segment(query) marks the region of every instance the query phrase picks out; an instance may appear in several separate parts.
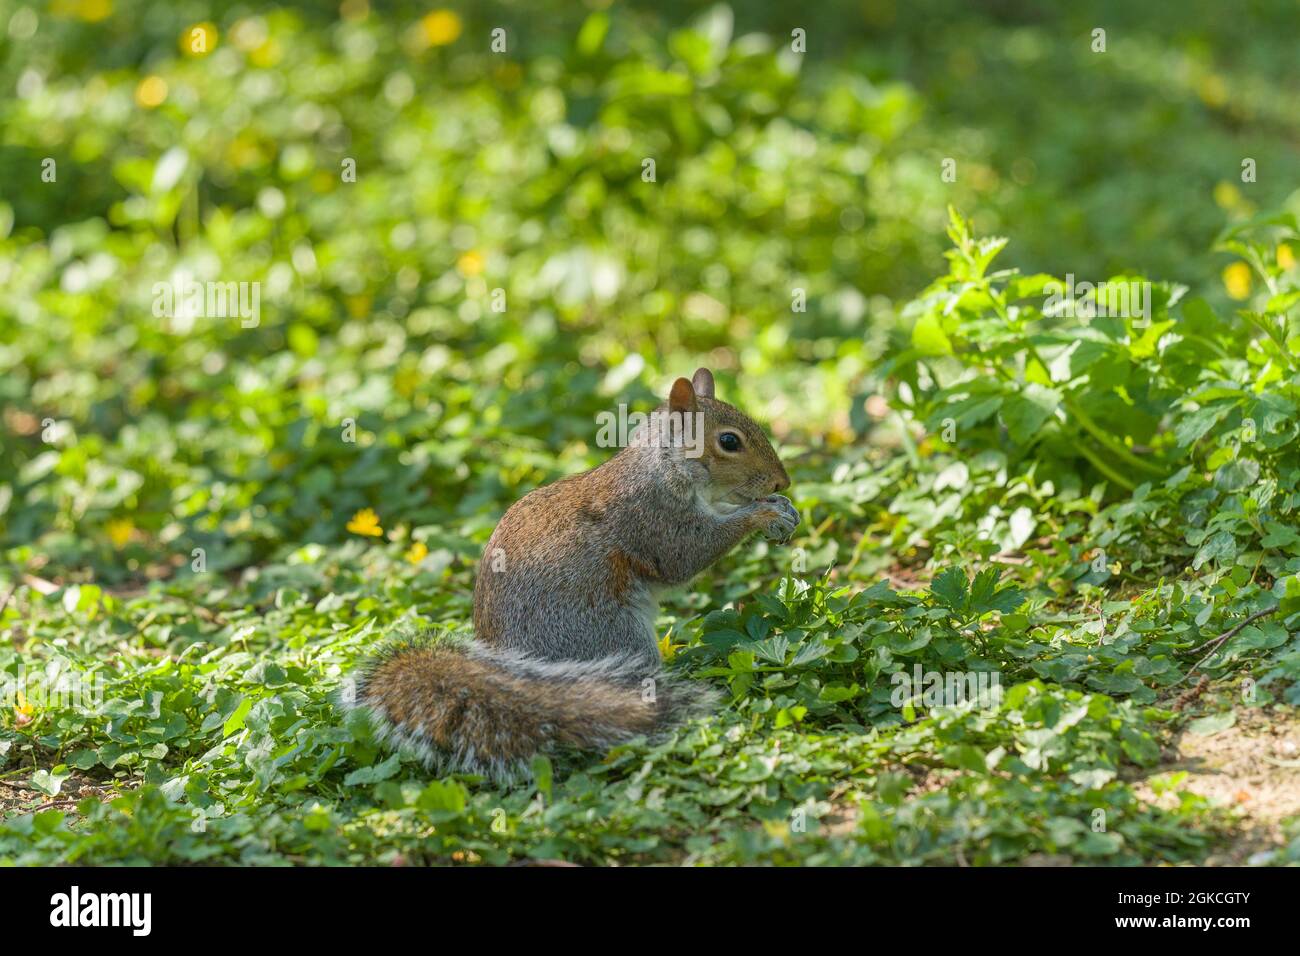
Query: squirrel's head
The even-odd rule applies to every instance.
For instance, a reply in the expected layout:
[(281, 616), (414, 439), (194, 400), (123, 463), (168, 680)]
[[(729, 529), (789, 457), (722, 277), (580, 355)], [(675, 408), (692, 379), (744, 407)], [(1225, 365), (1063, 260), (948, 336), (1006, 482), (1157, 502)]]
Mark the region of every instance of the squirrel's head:
[(783, 490), (790, 485), (789, 476), (761, 427), (738, 409), (716, 398), (714, 378), (707, 368), (699, 368), (691, 379), (679, 378), (672, 385), (665, 409), (674, 421), (690, 421), (683, 432), (693, 440), (685, 443), (679, 461), (712, 506), (721, 510), (732, 510)]

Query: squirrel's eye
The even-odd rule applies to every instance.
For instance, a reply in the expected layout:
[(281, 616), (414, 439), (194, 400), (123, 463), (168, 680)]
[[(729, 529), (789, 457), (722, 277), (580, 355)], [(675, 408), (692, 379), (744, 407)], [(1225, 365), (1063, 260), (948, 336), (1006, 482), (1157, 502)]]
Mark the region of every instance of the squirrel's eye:
[(732, 432), (723, 432), (718, 437), (719, 446), (725, 451), (730, 452), (740, 451), (742, 444), (739, 436)]

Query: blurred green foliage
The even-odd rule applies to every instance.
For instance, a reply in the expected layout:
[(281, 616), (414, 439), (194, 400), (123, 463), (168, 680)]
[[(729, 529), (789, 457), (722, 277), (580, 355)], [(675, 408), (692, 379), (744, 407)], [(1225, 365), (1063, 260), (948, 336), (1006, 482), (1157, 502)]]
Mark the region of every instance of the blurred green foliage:
[[(416, 526), (472, 521), (527, 487), (596, 460), (588, 449), (594, 412), (706, 358), (725, 376), (727, 393), (773, 420), (779, 434), (842, 444), (865, 432), (859, 404), (896, 323), (894, 306), (935, 273), (948, 201), (967, 211), (978, 230), (1015, 226), (1014, 265), (1098, 277), (1122, 266), (1168, 281), (1206, 281), (1208, 242), (1226, 218), (1280, 202), (1292, 186), (1282, 173), (1299, 122), (1284, 104), (1297, 69), (1287, 39), (1295, 5), (1263, 2), (1227, 22), (1200, 2), (1170, 13), (1121, 2), (1047, 13), (1032, 5), (829, 3), (795, 14), (767, 4), (693, 11), (685, 5), (493, 5), (441, 12), (415, 4), (299, 4), (264, 13), (230, 7), (214, 24), (203, 4), (65, 0), (40, 8), (8, 1), (0, 9), (6, 32), (3, 182), (2, 402), (8, 411), (0, 470), (0, 545), (36, 544), (61, 567), (91, 566), (110, 578), (139, 573), (160, 544), (181, 557), (202, 545), (217, 568), (243, 565), (292, 540), (337, 541), (350, 514), (369, 505)], [(156, 282), (262, 282), (262, 321), (253, 329), (222, 318), (158, 319), (151, 308)], [(142, 548), (120, 560), (105, 531), (114, 518), (132, 520)], [(1242, 156), (1258, 160), (1259, 183), (1239, 183)], [(1107, 27), (1107, 53), (1090, 51), (1090, 29)], [(355, 446), (338, 440), (345, 418), (359, 423)], [(507, 52), (488, 49), (495, 25), (507, 29)], [(794, 27), (807, 30), (807, 53), (790, 50)], [(54, 419), (56, 455), (35, 423)], [(943, 158), (956, 158), (956, 183), (940, 179)], [(57, 182), (41, 181), (45, 159), (56, 162)], [(654, 159), (656, 182), (643, 182), (643, 160)], [(343, 162), (355, 160), (356, 182), (344, 182)], [(801, 289), (808, 311), (791, 311)]]

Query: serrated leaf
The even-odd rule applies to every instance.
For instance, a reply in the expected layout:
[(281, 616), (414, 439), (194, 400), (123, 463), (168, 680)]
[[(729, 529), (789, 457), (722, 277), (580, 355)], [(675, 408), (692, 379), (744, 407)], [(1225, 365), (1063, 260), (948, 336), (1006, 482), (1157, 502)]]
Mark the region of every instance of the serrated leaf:
[(1006, 398), (1001, 409), (1001, 414), (1011, 440), (1018, 445), (1028, 444), (1038, 437), (1044, 424), (1060, 406), (1063, 394), (1058, 390), (1036, 383), (1028, 383), (1019, 392)]
[(939, 603), (952, 610), (959, 613), (966, 609), (968, 582), (966, 575), (961, 569), (954, 567), (949, 567), (936, 576), (932, 582), (930, 588), (931, 592)]

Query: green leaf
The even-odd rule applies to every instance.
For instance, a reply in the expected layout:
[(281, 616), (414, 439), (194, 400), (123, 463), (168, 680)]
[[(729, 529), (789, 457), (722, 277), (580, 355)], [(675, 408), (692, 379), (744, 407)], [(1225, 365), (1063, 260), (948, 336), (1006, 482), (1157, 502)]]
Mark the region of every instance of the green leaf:
[(378, 783), (391, 778), (397, 773), (400, 765), (400, 755), (393, 754), (380, 763), (354, 770), (347, 775), (344, 780), (344, 786), (357, 786)]
[(912, 330), (912, 344), (923, 355), (933, 357), (953, 354), (952, 343), (943, 328), (940, 317), (935, 312), (927, 312), (918, 319)]
[(949, 567), (936, 576), (931, 584), (931, 592), (939, 603), (953, 611), (959, 613), (965, 610), (966, 604), (968, 581), (964, 572), (957, 567)]
[(465, 810), (468, 800), (467, 790), (458, 782), (453, 780), (448, 781), (434, 780), (427, 785), (417, 798), (416, 805), (425, 810), (439, 812), (452, 815), (460, 815)]
[(1225, 562), (1235, 558), (1238, 550), (1238, 546), (1235, 537), (1228, 531), (1218, 531), (1208, 537), (1198, 550), (1193, 561), (1193, 569), (1198, 570), (1207, 563), (1212, 561)]
[(985, 755), (980, 749), (968, 744), (949, 746), (943, 752), (943, 759), (948, 765), (983, 775), (988, 772)]
[(30, 779), (30, 786), (50, 797), (57, 797), (63, 784), (71, 775), (65, 765), (59, 765), (51, 770), (43, 769), (37, 770)]
[(1099, 790), (1116, 777), (1116, 771), (1108, 768), (1091, 768), (1073, 771), (1070, 775), (1070, 780), (1090, 790)]
[(1024, 601), (1023, 592), (1017, 586), (1009, 585), (999, 590), (997, 586), (1000, 576), (1000, 570), (994, 566), (978, 572), (971, 586), (969, 605), (969, 612), (980, 615), (994, 611), (1006, 614), (1017, 609)]
[(590, 57), (600, 51), (608, 31), (610, 23), (608, 14), (602, 11), (596, 11), (589, 15), (579, 30), (575, 43), (576, 48), (581, 56)]
[(1258, 481), (1260, 473), (1260, 465), (1255, 459), (1246, 458), (1232, 461), (1219, 468), (1214, 477), (1214, 482), (1216, 486), (1227, 492), (1239, 492), (1252, 486)]
[(1014, 511), (1009, 518), (1009, 531), (1002, 543), (1004, 551), (1017, 551), (1031, 538), (1037, 526), (1034, 513), (1030, 508), (1022, 506)]
[(1230, 412), (1235, 403), (1220, 403), (1201, 408), (1181, 418), (1175, 428), (1175, 439), (1180, 447), (1187, 447), (1199, 440)]
[(972, 612), (981, 614), (991, 609), (993, 598), (1000, 575), (999, 569), (992, 567), (988, 567), (977, 573), (970, 586), (970, 592), (969, 605)]
[(1006, 398), (1001, 409), (1001, 414), (1011, 440), (1018, 445), (1028, 444), (1037, 439), (1045, 422), (1054, 415), (1061, 404), (1063, 396), (1060, 391), (1037, 383), (1028, 383), (1018, 392)]
[(531, 770), (538, 789), (548, 801), (552, 798), (552, 789), (554, 772), (551, 762), (545, 754), (536, 754), (531, 761)]
[(1212, 736), (1235, 725), (1236, 716), (1234, 711), (1230, 710), (1193, 720), (1187, 727), (1189, 733), (1199, 736)]
[(252, 697), (244, 697), (235, 710), (223, 725), (223, 737), (228, 737), (244, 727), (246, 718), (254, 703)]

